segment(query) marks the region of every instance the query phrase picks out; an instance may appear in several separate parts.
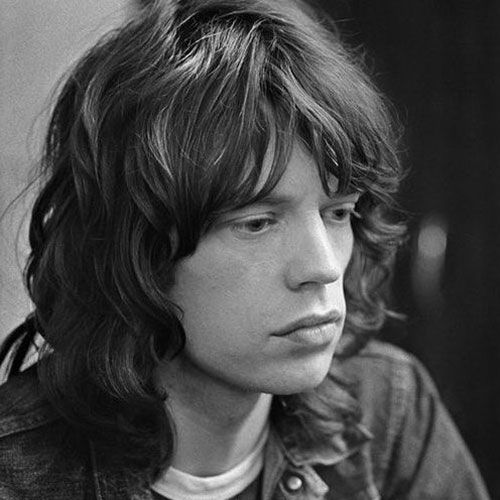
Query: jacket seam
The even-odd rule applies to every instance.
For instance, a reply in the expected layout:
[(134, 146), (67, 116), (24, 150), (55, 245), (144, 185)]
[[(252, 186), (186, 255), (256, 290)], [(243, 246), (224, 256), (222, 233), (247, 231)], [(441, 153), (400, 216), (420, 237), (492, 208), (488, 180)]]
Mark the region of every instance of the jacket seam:
[(91, 440), (89, 443), (92, 472), (95, 494), (97, 500), (103, 500), (102, 492), (101, 490), (98, 471), (96, 456), (95, 448)]
[(407, 374), (413, 363), (410, 362), (406, 363), (393, 363), (393, 397), (391, 397), (391, 410), (390, 422), (387, 428), (387, 432), (390, 437), (388, 444), (389, 459), (385, 465), (384, 470), (384, 486), (386, 485), (391, 473), (392, 463), (395, 458), (395, 453), (399, 445), (402, 435), (403, 424), (406, 416), (407, 401), (409, 396), (408, 387), (408, 379)]

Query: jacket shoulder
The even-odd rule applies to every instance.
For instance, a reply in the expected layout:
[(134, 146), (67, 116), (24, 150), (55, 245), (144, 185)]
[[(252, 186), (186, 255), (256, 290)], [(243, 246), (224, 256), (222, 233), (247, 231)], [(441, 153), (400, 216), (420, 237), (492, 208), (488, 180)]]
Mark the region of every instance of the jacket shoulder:
[(89, 476), (87, 460), (75, 444), (74, 437), (69, 425), (60, 417), (45, 398), (36, 373), (36, 368), (32, 368), (10, 378), (0, 386), (0, 498), (8, 500), (28, 499), (53, 500), (84, 497)]
[(414, 356), (395, 346), (384, 342), (372, 340), (357, 354), (341, 362), (341, 370), (348, 378), (354, 382), (361, 402), (368, 410), (372, 403), (378, 406), (384, 402), (389, 406), (395, 397), (399, 399), (408, 397), (416, 391), (422, 391), (431, 395), (438, 395), (435, 385), (424, 366)]
[(356, 363), (362, 360), (371, 360), (374, 362), (384, 362), (387, 366), (395, 364), (411, 365), (418, 362), (415, 357), (402, 349), (386, 342), (375, 340), (371, 340), (355, 355), (345, 360), (345, 364)]
[(26, 431), (42, 426), (54, 421), (58, 418), (57, 414), (45, 398), (38, 379), (35, 365), (27, 370), (10, 378), (0, 386), (0, 439), (15, 433)]
[(412, 417), (411, 409), (415, 401), (434, 400), (440, 400), (434, 384), (424, 367), (414, 356), (395, 346), (380, 341), (372, 340), (358, 353), (340, 363), (342, 372), (352, 384), (353, 389), (361, 407), (363, 418), (363, 422), (374, 435), (374, 447), (378, 466), (384, 469), (388, 468), (392, 452), (398, 439), (405, 420)]
[(384, 497), (413, 499), (426, 498), (487, 499), (488, 495), (476, 466), (454, 423), (450, 417), (428, 372), (414, 356), (394, 346), (378, 341), (372, 341), (356, 355), (340, 363), (341, 367), (348, 379), (352, 381), (362, 410), (363, 422), (372, 433), (371, 454), (377, 485)]

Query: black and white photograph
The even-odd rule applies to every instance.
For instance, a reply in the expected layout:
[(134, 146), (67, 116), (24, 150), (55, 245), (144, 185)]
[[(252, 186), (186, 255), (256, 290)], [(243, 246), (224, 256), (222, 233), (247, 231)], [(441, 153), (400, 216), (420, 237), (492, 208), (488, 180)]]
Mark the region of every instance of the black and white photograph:
[(89, 0), (0, 0), (0, 500), (500, 500), (500, 110), (500, 2), (487, 0)]

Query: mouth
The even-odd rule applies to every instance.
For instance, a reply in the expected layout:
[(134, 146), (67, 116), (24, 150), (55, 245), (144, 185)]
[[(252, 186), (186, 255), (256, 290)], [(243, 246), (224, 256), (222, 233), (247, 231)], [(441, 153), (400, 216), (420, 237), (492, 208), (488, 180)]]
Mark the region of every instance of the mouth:
[(316, 314), (307, 316), (294, 321), (274, 332), (272, 335), (280, 337), (285, 336), (289, 336), (300, 331), (311, 332), (319, 332), (326, 331), (339, 326), (342, 323), (343, 315), (339, 310), (332, 310), (325, 314)]

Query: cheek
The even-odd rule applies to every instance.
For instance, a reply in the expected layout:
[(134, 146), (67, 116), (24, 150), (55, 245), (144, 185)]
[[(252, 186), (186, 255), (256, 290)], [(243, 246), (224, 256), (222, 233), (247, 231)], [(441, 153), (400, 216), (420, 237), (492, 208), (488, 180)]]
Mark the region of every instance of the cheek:
[(354, 248), (354, 236), (352, 228), (350, 228), (349, 231), (348, 239), (348, 243), (346, 246), (344, 261), (345, 265), (344, 270), (346, 269), (352, 257)]
[(265, 288), (266, 278), (270, 276), (272, 266), (266, 265), (265, 261), (261, 262), (222, 251), (214, 252), (208, 251), (201, 251), (179, 263), (175, 273), (175, 283), (171, 290), (171, 299), (184, 311), (184, 322), (186, 327), (191, 326), (198, 328), (218, 327), (217, 323), (224, 320), (229, 322), (233, 316), (240, 321), (245, 321), (247, 313), (259, 300), (259, 291)]
[(335, 249), (336, 254), (339, 262), (344, 272), (345, 272), (349, 264), (353, 254), (354, 244), (354, 234), (351, 226), (347, 226), (338, 232), (332, 234), (331, 239), (332, 245)]
[[(262, 351), (263, 339), (260, 333), (266, 329), (262, 326), (270, 294), (264, 291), (270, 284), (268, 269), (249, 259), (238, 259), (227, 252), (211, 253), (209, 261), (205, 257), (204, 252), (200, 252), (179, 264), (176, 274), (176, 282), (172, 290), (171, 298), (183, 311), (182, 322), (186, 336), (185, 354), (206, 370), (220, 370), (222, 366), (231, 372), (231, 365), (238, 373), (246, 360), (255, 359), (254, 354)], [(241, 353), (246, 353), (243, 359)]]

